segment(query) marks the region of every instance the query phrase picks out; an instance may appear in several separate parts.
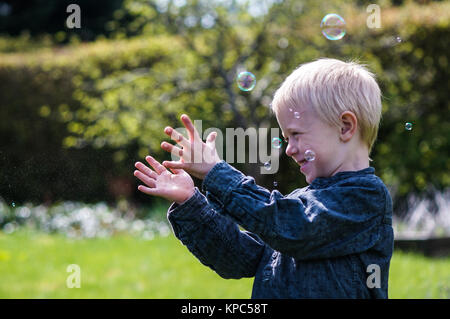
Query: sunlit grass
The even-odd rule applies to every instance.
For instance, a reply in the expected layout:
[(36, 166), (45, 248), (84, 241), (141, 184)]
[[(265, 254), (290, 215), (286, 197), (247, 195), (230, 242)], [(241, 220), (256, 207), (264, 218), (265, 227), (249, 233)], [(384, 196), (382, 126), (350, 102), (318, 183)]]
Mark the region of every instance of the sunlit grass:
[[(253, 279), (233, 280), (225, 280), (200, 263), (173, 235), (146, 240), (124, 235), (111, 238), (70, 239), (60, 235), (52, 235), (23, 230), (10, 234), (0, 233), (0, 272), (2, 276), (0, 282), (0, 298), (250, 298)], [(389, 298), (450, 298), (450, 258), (432, 259), (418, 255), (396, 252), (393, 258), (390, 274)], [(66, 271), (69, 264), (78, 264), (81, 269), (81, 288), (68, 288), (66, 284), (67, 277), (71, 274)]]
[[(123, 235), (107, 239), (98, 238), (77, 240), (65, 238), (61, 235), (51, 235), (21, 231), (11, 234), (0, 233), (0, 271), (2, 275), (0, 282), (0, 298), (250, 298), (252, 279), (238, 280), (225, 280), (197, 261), (179, 241), (172, 236), (166, 237), (156, 237), (151, 241)], [(78, 264), (81, 269), (81, 288), (67, 288), (66, 279), (71, 273), (65, 272), (69, 264)]]
[(391, 263), (389, 283), (389, 292), (390, 298), (442, 298), (446, 299), (450, 298), (450, 257), (442, 258), (427, 258), (417, 254), (396, 252), (393, 257)]

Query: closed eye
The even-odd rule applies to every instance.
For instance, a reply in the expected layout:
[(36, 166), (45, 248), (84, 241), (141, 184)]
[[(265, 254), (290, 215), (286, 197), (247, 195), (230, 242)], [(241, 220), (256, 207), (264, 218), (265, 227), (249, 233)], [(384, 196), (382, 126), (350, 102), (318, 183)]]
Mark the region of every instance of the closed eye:
[(302, 134), (303, 133), (297, 132), (295, 132), (291, 134), (293, 135), (291, 136), (295, 137)]
[[(292, 136), (296, 137), (298, 135), (304, 134), (300, 132), (294, 132), (293, 131)], [(287, 143), (289, 143), (289, 138), (284, 138), (284, 142)]]

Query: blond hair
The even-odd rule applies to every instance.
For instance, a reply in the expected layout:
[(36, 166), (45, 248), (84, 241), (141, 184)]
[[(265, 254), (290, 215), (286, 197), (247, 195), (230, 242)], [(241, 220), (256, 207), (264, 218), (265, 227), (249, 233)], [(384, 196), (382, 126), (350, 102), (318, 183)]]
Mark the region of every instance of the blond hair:
[(373, 74), (365, 66), (355, 62), (345, 62), (335, 59), (324, 58), (301, 65), (288, 76), (275, 94), (272, 103), (272, 109), (277, 115), (281, 108), (294, 108), (298, 105), (303, 104), (310, 105), (322, 120), (338, 127), (340, 115), (345, 111), (352, 111), (357, 117), (361, 138), (368, 145), (369, 154), (377, 137), (379, 123), (381, 119), (381, 92)]

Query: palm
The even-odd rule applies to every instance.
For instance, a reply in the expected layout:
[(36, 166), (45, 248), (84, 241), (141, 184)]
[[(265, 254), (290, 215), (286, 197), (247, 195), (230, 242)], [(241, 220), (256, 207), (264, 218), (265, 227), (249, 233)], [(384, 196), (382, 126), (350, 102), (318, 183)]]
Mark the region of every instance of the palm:
[(155, 189), (159, 190), (161, 195), (174, 196), (179, 192), (190, 187), (193, 183), (191, 177), (184, 171), (178, 174), (173, 174), (167, 170), (158, 175), (155, 181)]
[(192, 178), (184, 170), (178, 169), (172, 169), (172, 172), (168, 171), (165, 167), (155, 160), (150, 155), (145, 158), (154, 170), (140, 162), (136, 162), (135, 166), (138, 170), (134, 171), (134, 175), (142, 181), (146, 186), (141, 185), (137, 188), (146, 194), (158, 196), (179, 203), (183, 202), (191, 196), (194, 191), (194, 184)]

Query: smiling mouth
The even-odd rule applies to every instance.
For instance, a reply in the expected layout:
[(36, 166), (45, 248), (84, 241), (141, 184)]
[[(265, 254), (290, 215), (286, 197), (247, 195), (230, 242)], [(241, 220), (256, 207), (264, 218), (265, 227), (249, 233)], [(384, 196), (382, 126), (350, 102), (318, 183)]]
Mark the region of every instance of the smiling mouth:
[(296, 161), (299, 166), (301, 167), (308, 162), (305, 160), (301, 160), (303, 161)]

